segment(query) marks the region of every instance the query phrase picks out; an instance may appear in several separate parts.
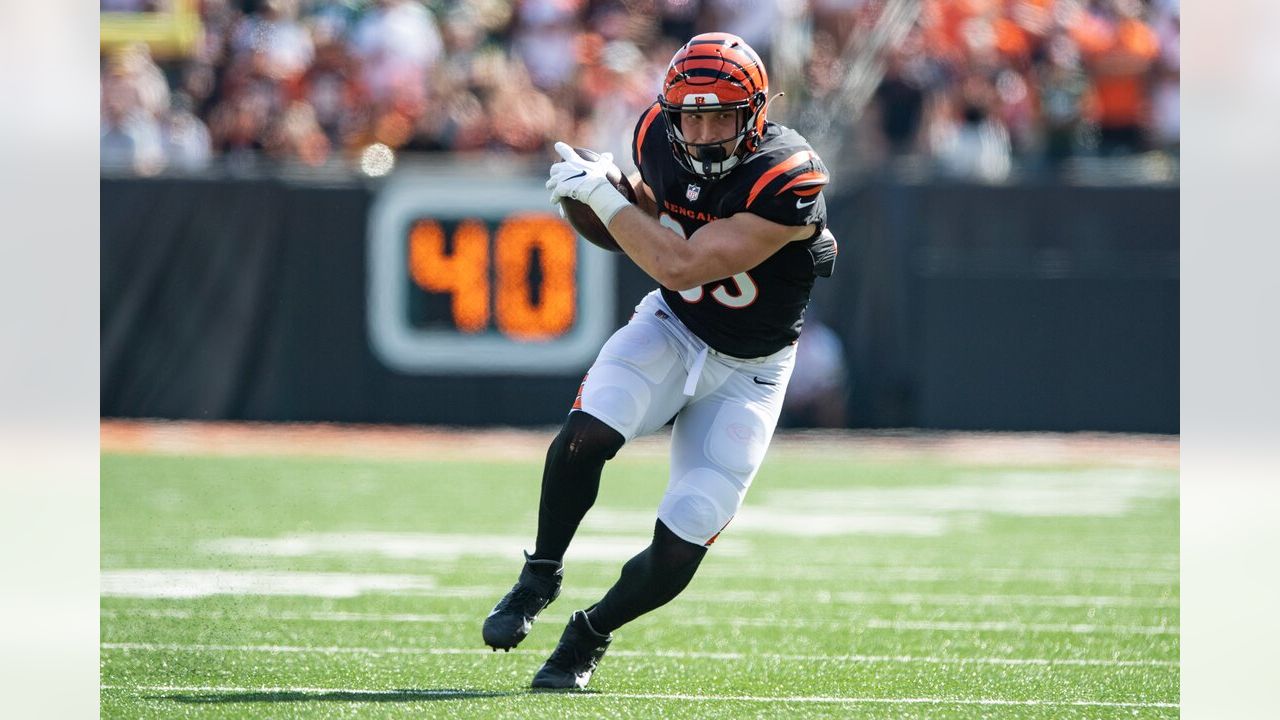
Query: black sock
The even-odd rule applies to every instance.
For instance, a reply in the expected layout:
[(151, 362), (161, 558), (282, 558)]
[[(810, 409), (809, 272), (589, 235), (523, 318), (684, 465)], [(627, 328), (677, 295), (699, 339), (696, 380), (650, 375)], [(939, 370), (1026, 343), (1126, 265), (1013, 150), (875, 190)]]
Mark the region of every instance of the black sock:
[(650, 546), (632, 558), (624, 565), (619, 579), (608, 591), (602, 600), (589, 611), (587, 617), (592, 627), (601, 634), (608, 634), (639, 616), (663, 605), (676, 597), (690, 582), (707, 551), (706, 547), (685, 541), (674, 534), (660, 520), (655, 523), (654, 537)]
[(626, 441), (617, 431), (585, 412), (575, 410), (569, 416), (561, 430), (548, 449), (542, 483), (536, 544), (533, 558), (560, 562), (580, 522), (597, 497), (602, 469), (606, 461), (614, 457)]

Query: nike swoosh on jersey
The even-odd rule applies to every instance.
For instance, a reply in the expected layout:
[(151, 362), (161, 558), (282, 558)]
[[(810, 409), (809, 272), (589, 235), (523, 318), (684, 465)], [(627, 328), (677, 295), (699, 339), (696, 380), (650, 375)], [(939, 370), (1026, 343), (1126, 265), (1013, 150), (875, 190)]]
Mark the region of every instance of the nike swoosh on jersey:
[(816, 203), (817, 199), (816, 198), (808, 202), (804, 202), (801, 200), (797, 199), (796, 205), (797, 209), (807, 207)]
[(771, 386), (775, 386), (779, 383), (771, 381), (763, 380), (759, 377), (753, 376), (753, 381), (757, 384)]

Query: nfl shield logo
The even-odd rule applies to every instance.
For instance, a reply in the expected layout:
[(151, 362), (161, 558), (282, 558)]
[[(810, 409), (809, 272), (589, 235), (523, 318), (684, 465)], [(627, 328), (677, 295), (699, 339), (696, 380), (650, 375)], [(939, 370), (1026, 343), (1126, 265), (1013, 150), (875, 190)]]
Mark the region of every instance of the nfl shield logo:
[(700, 194), (700, 186), (693, 184), (689, 184), (686, 193), (686, 198), (690, 201), (696, 201)]

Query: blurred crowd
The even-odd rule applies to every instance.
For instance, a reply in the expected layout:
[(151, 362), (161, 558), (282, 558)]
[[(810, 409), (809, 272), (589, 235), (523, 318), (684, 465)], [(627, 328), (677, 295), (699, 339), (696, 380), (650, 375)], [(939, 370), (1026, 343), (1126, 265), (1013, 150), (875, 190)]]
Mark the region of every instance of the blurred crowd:
[[(699, 31), (720, 30), (739, 34), (766, 58), (774, 91), (787, 91), (769, 113), (805, 132), (805, 107), (834, 107), (863, 51), (873, 45), (877, 20), (896, 2), (919, 8), (909, 29), (877, 61), (872, 100), (836, 125), (845, 138), (841, 156), (867, 168), (903, 156), (927, 158), (944, 172), (999, 181), (1013, 162), (1049, 167), (1071, 156), (1178, 152), (1179, 0), (757, 0), (196, 0), (204, 30), (188, 57), (155, 57), (143, 43), (104, 48), (101, 66), (101, 156), (104, 167), (127, 167), (142, 173), (277, 161), (313, 166), (356, 161), (370, 148), (403, 152), (541, 154), (557, 139), (613, 152), (623, 166), (630, 162), (629, 138), (637, 116), (655, 97), (670, 57), (683, 41)], [(175, 0), (101, 0), (102, 11), (143, 12), (166, 7)]]

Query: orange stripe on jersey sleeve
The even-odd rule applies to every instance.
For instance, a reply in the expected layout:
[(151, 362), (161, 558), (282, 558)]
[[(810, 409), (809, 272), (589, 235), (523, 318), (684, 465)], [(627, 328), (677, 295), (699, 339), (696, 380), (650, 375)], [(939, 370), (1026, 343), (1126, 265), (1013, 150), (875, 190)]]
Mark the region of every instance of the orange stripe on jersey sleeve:
[(749, 208), (761, 191), (773, 180), (778, 176), (800, 165), (813, 157), (813, 153), (807, 149), (796, 153), (763, 174), (754, 185), (747, 199), (746, 207)]
[(643, 119), (636, 139), (635, 156), (637, 165), (639, 165), (644, 140), (648, 129), (661, 110), (661, 106), (655, 103), (650, 109)]
[[(779, 195), (797, 185), (810, 185), (817, 184), (821, 186), (827, 184), (829, 180), (827, 175), (819, 171), (811, 171), (793, 179), (776, 192), (775, 195)], [(796, 194), (803, 195), (816, 194), (822, 187), (816, 188), (805, 188), (796, 190)]]

